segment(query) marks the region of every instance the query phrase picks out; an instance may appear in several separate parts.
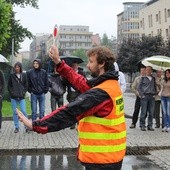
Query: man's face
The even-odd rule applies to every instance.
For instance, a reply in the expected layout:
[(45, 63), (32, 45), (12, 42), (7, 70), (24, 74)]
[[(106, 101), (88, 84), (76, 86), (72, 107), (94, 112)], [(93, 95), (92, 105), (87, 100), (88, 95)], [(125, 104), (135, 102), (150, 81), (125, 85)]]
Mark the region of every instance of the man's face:
[(157, 70), (156, 75), (157, 73), (157, 77), (161, 77), (162, 75), (162, 71), (161, 70)]
[(100, 66), (97, 62), (97, 56), (95, 55), (93, 55), (89, 57), (87, 66), (86, 66), (90, 71), (92, 76), (95, 77), (100, 75), (100, 67), (98, 66)]
[(33, 67), (36, 69), (40, 68), (39, 67), (39, 63), (36, 61), (33, 62)]
[(148, 66), (147, 68), (146, 66), (146, 74), (147, 76), (151, 76), (152, 72), (152, 68)]
[(15, 71), (16, 73), (20, 73), (20, 69), (21, 70), (19, 66), (16, 65), (15, 67)]
[(146, 69), (145, 68), (141, 68), (140, 71), (140, 73), (143, 77), (146, 73)]
[(78, 69), (78, 63), (73, 63), (71, 67), (72, 67), (74, 71), (77, 71)]

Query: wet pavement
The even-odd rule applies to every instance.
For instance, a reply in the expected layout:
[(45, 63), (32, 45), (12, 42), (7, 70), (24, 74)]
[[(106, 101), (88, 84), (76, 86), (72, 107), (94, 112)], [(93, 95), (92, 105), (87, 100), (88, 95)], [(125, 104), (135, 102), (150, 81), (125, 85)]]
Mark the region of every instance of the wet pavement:
[[(17, 155), (9, 156), (0, 156), (0, 170), (27, 170), (54, 170), (84, 170), (84, 168), (76, 158), (75, 153), (69, 154), (47, 155), (22, 155), (15, 156)], [(144, 156), (126, 156), (123, 163), (122, 170), (163, 170), (163, 169), (156, 165), (154, 163)]]
[[(39, 161), (35, 161), (32, 157), (37, 157), (36, 159), (41, 160), (37, 155), (42, 154), (41, 157), (44, 157), (44, 166), (47, 167), (56, 166), (50, 164), (51, 159), (51, 155), (55, 154), (55, 158), (58, 153), (63, 155), (64, 160), (68, 161), (67, 156), (69, 152), (73, 152), (72, 158), (76, 161), (75, 153), (78, 145), (77, 134), (77, 130), (71, 130), (68, 128), (64, 130), (43, 135), (32, 132), (29, 134), (25, 133), (23, 125), (21, 124), (20, 132), (14, 135), (14, 128), (13, 121), (3, 121), (2, 127), (2, 131), (0, 134), (0, 168), (3, 165), (7, 167), (7, 170), (14, 164), (18, 167), (23, 164), (26, 166), (31, 166), (31, 159), (33, 159), (34, 164), (37, 168), (39, 165)], [(148, 131), (144, 132), (140, 130), (139, 125), (134, 129), (128, 129), (131, 123), (131, 119), (126, 119), (127, 129), (127, 155), (124, 161), (123, 166), (124, 170), (139, 170), (149, 169), (145, 167), (150, 165), (150, 168), (158, 168), (155, 166), (159, 166), (160, 170), (170, 170), (170, 133), (163, 133), (159, 128), (154, 131)], [(125, 111), (127, 115), (132, 115), (134, 104), (135, 98), (134, 94), (130, 93), (124, 93), (125, 105)], [(7, 157), (10, 153), (10, 159)], [(21, 159), (26, 161), (22, 163)], [(76, 162), (75, 165), (81, 165)], [(22, 154), (24, 156), (18, 156)], [(47, 108), (49, 109), (49, 105)], [(49, 102), (49, 100), (46, 101)], [(10, 160), (10, 162), (7, 161)]]

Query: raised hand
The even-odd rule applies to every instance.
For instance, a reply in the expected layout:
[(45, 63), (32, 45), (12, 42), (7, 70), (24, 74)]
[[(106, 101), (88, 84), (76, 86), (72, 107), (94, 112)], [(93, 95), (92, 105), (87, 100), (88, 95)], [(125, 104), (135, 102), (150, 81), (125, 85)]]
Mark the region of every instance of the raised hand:
[(24, 123), (25, 127), (26, 125), (31, 131), (33, 129), (32, 125), (32, 121), (30, 120), (26, 117), (24, 115), (21, 111), (16, 108), (16, 111), (20, 121)]
[(58, 64), (61, 60), (59, 56), (59, 52), (57, 47), (54, 45), (52, 45), (49, 52), (49, 57), (56, 63), (54, 64)]

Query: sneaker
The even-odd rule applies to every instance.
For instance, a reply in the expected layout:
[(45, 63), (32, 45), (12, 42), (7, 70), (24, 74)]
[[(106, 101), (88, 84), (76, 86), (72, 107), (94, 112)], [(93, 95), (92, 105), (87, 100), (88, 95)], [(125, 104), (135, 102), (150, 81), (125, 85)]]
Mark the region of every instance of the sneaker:
[(169, 134), (170, 130), (170, 128), (169, 126), (166, 130), (166, 132), (168, 132)]
[(155, 130), (151, 127), (146, 128), (149, 130), (147, 131), (153, 131)]
[(167, 128), (165, 126), (162, 130), (162, 132), (166, 132), (167, 130)]
[(31, 132), (29, 131), (31, 130), (27, 129), (24, 131), (29, 134)]
[(19, 129), (17, 128), (15, 128), (14, 133), (18, 133), (19, 131)]
[(130, 127), (131, 129), (136, 127), (137, 126), (133, 124), (132, 123)]
[(146, 131), (145, 127), (141, 127), (141, 131)]

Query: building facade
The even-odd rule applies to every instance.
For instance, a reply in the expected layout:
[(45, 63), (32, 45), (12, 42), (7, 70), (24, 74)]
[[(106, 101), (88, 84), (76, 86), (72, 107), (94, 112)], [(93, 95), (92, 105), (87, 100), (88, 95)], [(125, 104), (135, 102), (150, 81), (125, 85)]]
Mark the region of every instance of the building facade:
[(61, 25), (59, 28), (59, 47), (63, 52), (64, 55), (72, 55), (72, 53), (78, 49), (80, 49), (89, 50), (92, 46), (92, 41), (91, 36), (92, 38), (92, 32), (89, 31), (89, 26), (70, 25)]
[(46, 57), (44, 56), (46, 56), (48, 52), (47, 45), (48, 39), (49, 41), (50, 34), (46, 34), (42, 33), (43, 34), (36, 34), (36, 35), (30, 45), (30, 59), (32, 62), (35, 58), (39, 58), (42, 59)]
[(139, 11), (144, 3), (142, 2), (126, 2), (122, 4), (124, 5), (124, 11), (117, 15), (117, 41), (118, 45), (122, 43), (124, 39), (133, 38), (131, 39), (139, 38)]
[(170, 38), (170, 0), (151, 0), (147, 2), (140, 11), (139, 13), (140, 19), (140, 37), (143, 36), (153, 36), (160, 35), (162, 36), (164, 40), (166, 40)]

